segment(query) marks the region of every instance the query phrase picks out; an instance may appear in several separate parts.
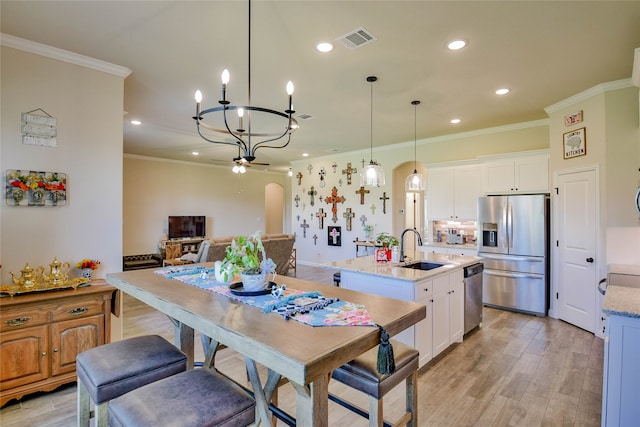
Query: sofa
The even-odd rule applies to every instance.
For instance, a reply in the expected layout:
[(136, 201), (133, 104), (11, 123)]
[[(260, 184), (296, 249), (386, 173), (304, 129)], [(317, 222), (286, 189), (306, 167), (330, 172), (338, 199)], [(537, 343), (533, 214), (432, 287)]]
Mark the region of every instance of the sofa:
[[(290, 266), (290, 260), (295, 239), (294, 234), (263, 234), (261, 237), (267, 257), (272, 259), (276, 265), (276, 273), (280, 275), (286, 275)], [(209, 246), (207, 251), (205, 260), (208, 262), (213, 262), (224, 259), (226, 255), (226, 247), (230, 245), (233, 240), (240, 236), (227, 236), (208, 239)]]
[(144, 254), (142, 255), (133, 255), (123, 256), (123, 271), (127, 271), (141, 269), (162, 267), (163, 258), (161, 254)]

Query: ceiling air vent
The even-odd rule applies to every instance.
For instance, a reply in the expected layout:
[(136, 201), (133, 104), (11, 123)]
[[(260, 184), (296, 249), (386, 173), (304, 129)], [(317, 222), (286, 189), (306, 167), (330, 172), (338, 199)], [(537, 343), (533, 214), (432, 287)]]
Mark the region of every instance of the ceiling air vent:
[(312, 118), (313, 117), (309, 114), (306, 113), (302, 113), (300, 114), (296, 117), (303, 120), (307, 120)]
[(347, 47), (351, 49), (355, 49), (372, 42), (378, 39), (370, 33), (365, 29), (365, 28), (361, 27), (354, 30), (337, 39)]

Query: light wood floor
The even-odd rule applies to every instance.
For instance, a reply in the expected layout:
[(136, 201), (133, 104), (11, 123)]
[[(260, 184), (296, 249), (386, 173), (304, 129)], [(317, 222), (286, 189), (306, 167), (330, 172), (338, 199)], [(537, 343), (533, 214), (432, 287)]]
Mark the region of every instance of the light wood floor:
[[(484, 308), (484, 325), (465, 336), (464, 342), (453, 346), (421, 370), (419, 378), (419, 426), (600, 426), (603, 354), (603, 341), (592, 334), (561, 321)], [(51, 427), (75, 425), (76, 409), (76, 385), (71, 384), (49, 393), (38, 393), (7, 404), (0, 411), (0, 424), (4, 427), (46, 426)], [(172, 340), (173, 326), (165, 316), (132, 298), (124, 296), (124, 337), (155, 333)], [(240, 382), (247, 383), (243, 359), (231, 349), (221, 350), (216, 359), (216, 367)], [(365, 427), (368, 422), (335, 404), (329, 403), (329, 425), (334, 426)], [(385, 397), (385, 418), (395, 420), (404, 409), (404, 389), (398, 387)], [(332, 284), (332, 271), (298, 264), (297, 277)], [(366, 407), (366, 397), (333, 381), (329, 384), (331, 392)], [(289, 384), (280, 388), (280, 407), (295, 416), (295, 392)], [(202, 352), (199, 348), (195, 358), (202, 361)]]

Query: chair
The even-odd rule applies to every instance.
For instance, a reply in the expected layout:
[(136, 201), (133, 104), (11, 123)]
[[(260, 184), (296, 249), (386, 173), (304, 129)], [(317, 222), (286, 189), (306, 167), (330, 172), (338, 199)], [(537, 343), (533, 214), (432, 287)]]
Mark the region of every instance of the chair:
[(180, 373), (136, 389), (113, 400), (109, 406), (109, 425), (113, 427), (146, 427), (169, 426), (192, 427), (221, 426), (233, 427), (251, 425), (255, 420), (255, 401), (242, 387), (216, 371), (203, 368), (199, 368)]
[(382, 375), (377, 372), (377, 347), (372, 349), (348, 363), (335, 370), (332, 374), (332, 378), (369, 396), (369, 408), (368, 412), (332, 394), (328, 395), (331, 400), (368, 419), (370, 427), (381, 427), (385, 425), (383, 414), (383, 396), (405, 379), (406, 386), (406, 412), (393, 426), (405, 426), (417, 427), (417, 372), (419, 361), (419, 352), (413, 348), (393, 340), (392, 344), (394, 351), (396, 370), (392, 375)]
[(108, 404), (113, 399), (139, 387), (184, 371), (186, 370), (187, 358), (180, 350), (160, 336), (153, 335), (132, 338), (96, 347), (79, 354), (76, 359), (76, 367), (78, 378), (78, 386), (77, 399), (78, 413), (77, 422), (79, 427), (89, 427), (91, 415), (90, 408), (90, 399), (95, 403), (95, 427), (107, 426), (108, 411)]
[(336, 287), (340, 287), (341, 279), (341, 273), (339, 272), (337, 272), (333, 274), (333, 278), (334, 284)]

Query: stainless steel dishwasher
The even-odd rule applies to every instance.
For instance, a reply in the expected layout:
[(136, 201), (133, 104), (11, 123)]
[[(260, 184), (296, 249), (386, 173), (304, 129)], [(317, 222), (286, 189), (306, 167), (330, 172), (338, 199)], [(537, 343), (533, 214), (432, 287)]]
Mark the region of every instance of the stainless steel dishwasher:
[(464, 333), (466, 334), (482, 323), (483, 297), (483, 263), (477, 263), (464, 268), (465, 299), (464, 310)]

